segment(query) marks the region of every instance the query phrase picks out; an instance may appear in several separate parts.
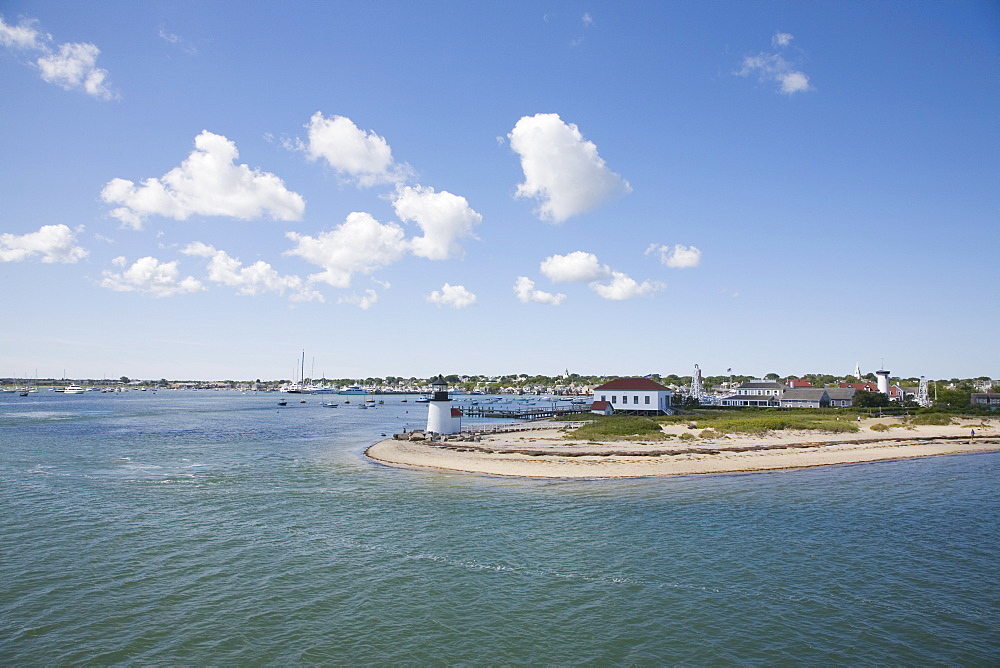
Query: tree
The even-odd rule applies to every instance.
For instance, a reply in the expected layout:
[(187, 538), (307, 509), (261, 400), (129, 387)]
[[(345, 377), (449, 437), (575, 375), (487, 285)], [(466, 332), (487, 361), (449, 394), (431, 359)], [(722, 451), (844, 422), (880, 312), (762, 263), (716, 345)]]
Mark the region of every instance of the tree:
[(767, 380), (776, 381), (781, 377), (776, 373), (772, 372), (767, 374), (763, 377)]
[(129, 377), (125, 376), (121, 376), (119, 380), (121, 384), (127, 384), (131, 382)]
[(970, 409), (971, 397), (971, 392), (965, 390), (939, 389), (937, 393), (937, 397), (934, 401), (934, 406), (948, 410), (959, 411)]
[(876, 408), (889, 406), (889, 397), (881, 392), (857, 391), (854, 396), (853, 407), (860, 408)]

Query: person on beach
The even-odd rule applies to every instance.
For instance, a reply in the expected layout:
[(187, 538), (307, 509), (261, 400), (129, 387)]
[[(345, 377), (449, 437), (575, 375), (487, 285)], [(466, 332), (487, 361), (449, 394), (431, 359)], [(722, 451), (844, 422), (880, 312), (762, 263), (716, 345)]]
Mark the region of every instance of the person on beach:
[(975, 437), (975, 431), (974, 427), (971, 431), (970, 437), (973, 438)]

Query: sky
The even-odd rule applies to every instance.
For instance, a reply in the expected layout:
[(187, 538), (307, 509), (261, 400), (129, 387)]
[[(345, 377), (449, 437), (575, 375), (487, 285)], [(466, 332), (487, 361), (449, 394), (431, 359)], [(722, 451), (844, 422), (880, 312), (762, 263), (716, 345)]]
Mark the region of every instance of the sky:
[(307, 377), (344, 378), (449, 374), (690, 374), (696, 363), (706, 375), (743, 375), (870, 372), (882, 367), (901, 377), (1000, 377), (1000, 5), (989, 1), (823, 2), (216, 2), (168, 1), (79, 3), (3, 0), (0, 20), (0, 377), (221, 379), (292, 378), (304, 352)]

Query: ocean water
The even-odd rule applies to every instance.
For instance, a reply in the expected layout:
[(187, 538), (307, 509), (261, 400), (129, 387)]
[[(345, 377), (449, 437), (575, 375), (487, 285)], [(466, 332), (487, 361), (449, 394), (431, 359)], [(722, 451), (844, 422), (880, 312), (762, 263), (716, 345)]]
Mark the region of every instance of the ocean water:
[(319, 396), (278, 408), (276, 395), (200, 391), (67, 396), (44, 391), (29, 397), (0, 394), (0, 665), (571, 664), (822, 664), (997, 665), (1000, 657), (1000, 454), (967, 455), (757, 474), (606, 480), (533, 480), (393, 469), (367, 461), (362, 451), (382, 434), (422, 424), (425, 408), (390, 397), (377, 409), (321, 408)]

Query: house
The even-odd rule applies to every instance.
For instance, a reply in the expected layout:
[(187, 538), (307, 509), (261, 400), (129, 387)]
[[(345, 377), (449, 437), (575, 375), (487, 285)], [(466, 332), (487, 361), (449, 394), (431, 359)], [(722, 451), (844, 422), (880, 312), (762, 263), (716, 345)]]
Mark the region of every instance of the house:
[(989, 410), (996, 410), (1000, 409), (1000, 393), (985, 392), (987, 393), (972, 393), (970, 397), (970, 407)]
[(841, 382), (839, 384), (839, 388), (852, 388), (858, 391), (862, 391), (877, 392), (878, 390), (877, 384), (873, 382), (867, 382), (849, 383)]
[(756, 394), (745, 394), (743, 395), (732, 395), (723, 398), (718, 402), (722, 406), (729, 406), (733, 407), (740, 406), (776, 407), (780, 406), (780, 398), (774, 395)]
[(791, 379), (791, 378), (786, 381), (786, 385), (790, 388), (806, 388), (813, 387), (812, 383), (807, 379)]
[(671, 405), (672, 393), (670, 389), (648, 378), (619, 378), (594, 388), (592, 412), (596, 403), (607, 402), (614, 413), (637, 414), (669, 414)]
[(831, 406), (830, 398), (826, 389), (822, 388), (813, 388), (795, 388), (784, 391), (780, 399), (780, 406), (784, 408), (825, 408)]
[(841, 408), (852, 407), (854, 398), (857, 391), (855, 388), (849, 387), (847, 388), (828, 388), (826, 389), (830, 402), (830, 406), (836, 408)]
[(719, 403), (723, 406), (752, 406), (775, 407), (780, 406), (780, 398), (786, 390), (784, 385), (776, 382), (760, 380), (755, 380), (742, 383), (735, 389), (735, 394), (722, 398)]
[(757, 380), (741, 383), (736, 389), (736, 395), (760, 395), (780, 397), (783, 392), (787, 387), (779, 382)]
[(606, 401), (596, 401), (591, 404), (590, 412), (594, 414), (603, 415), (609, 415), (613, 414), (614, 410), (610, 402)]

